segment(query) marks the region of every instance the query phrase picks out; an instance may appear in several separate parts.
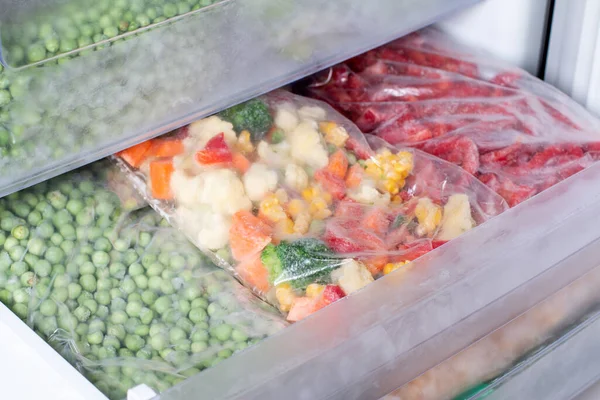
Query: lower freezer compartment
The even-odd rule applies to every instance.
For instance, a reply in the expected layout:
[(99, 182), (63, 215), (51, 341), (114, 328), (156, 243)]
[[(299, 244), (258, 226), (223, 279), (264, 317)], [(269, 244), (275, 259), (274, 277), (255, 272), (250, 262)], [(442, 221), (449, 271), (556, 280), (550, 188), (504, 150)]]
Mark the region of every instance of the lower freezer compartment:
[[(101, 162), (0, 199), (0, 302), (9, 308), (0, 308), (0, 338), (17, 335), (25, 341), (23, 345), (39, 355), (53, 353), (24, 367), (30, 377), (47, 365), (65, 383), (60, 387), (71, 393), (82, 392), (80, 397), (59, 392), (52, 398), (85, 399), (101, 398), (124, 399), (130, 388), (144, 384), (160, 392), (258, 342), (286, 325), (275, 310), (262, 303), (236, 281), (211, 263), (152, 210), (144, 207), (116, 188), (120, 183), (110, 178), (111, 168)], [(4, 347), (11, 342), (7, 339), (0, 347), (0, 376), (13, 376), (1, 373), (20, 357)], [(34, 335), (33, 330), (82, 374), (74, 372), (49, 348)], [(29, 329), (18, 321), (8, 309), (26, 323)], [(88, 379), (98, 390), (94, 389), (81, 375)], [(24, 329), (31, 338), (21, 334)]]
[(545, 399), (564, 399), (571, 398), (596, 380), (600, 369), (600, 346), (595, 339), (600, 332), (600, 294), (597, 289), (600, 285), (600, 265), (523, 314), (466, 349), (383, 398), (389, 400), (433, 400), (450, 399), (457, 400), (534, 398)]

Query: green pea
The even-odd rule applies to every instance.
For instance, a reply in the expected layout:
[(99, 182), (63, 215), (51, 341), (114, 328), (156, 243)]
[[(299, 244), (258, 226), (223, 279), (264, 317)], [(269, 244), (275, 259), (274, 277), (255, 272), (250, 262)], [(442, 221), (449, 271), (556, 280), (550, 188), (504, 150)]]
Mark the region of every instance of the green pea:
[(141, 325), (137, 325), (134, 330), (133, 333), (139, 336), (144, 337), (148, 336), (149, 330), (149, 326), (140, 324)]
[(178, 327), (174, 327), (170, 329), (169, 335), (171, 343), (174, 343), (181, 339), (185, 339), (187, 336), (186, 332), (182, 329)]
[(111, 301), (110, 295), (108, 291), (104, 290), (105, 291), (99, 291), (95, 293), (95, 300), (100, 304), (104, 305), (108, 305), (112, 302)]
[(96, 290), (96, 280), (95, 276), (88, 274), (84, 275), (82, 275), (79, 280), (80, 285), (86, 290), (90, 292), (91, 292)]
[(3, 246), (5, 250), (9, 251), (13, 248), (19, 245), (19, 240), (11, 236), (9, 237), (7, 237)]
[[(50, 237), (50, 242), (56, 246), (60, 246), (63, 243), (64, 239), (60, 234), (55, 232)], [(44, 249), (45, 251), (45, 246)]]
[(51, 297), (54, 301), (60, 304), (64, 303), (68, 298), (68, 292), (67, 288), (63, 287), (55, 287), (52, 292)]
[(20, 277), (20, 281), (22, 286), (27, 286), (31, 287), (35, 285), (37, 280), (35, 275), (32, 271), (28, 271), (23, 273)]
[(98, 251), (109, 252), (112, 250), (112, 246), (110, 242), (107, 238), (101, 237), (102, 238), (98, 238), (94, 244), (94, 249)]
[(231, 325), (225, 324), (221, 324), (211, 329), (211, 336), (222, 342), (226, 341), (227, 340), (231, 337), (232, 329)]
[(24, 262), (16, 262), (11, 265), (10, 269), (13, 274), (17, 276), (19, 276), (25, 273), (28, 269), (28, 265)]
[(82, 291), (82, 287), (77, 283), (69, 283), (68, 287), (67, 288), (69, 294), (69, 298), (74, 300), (75, 299), (76, 299), (81, 295)]
[(161, 278), (158, 276), (151, 276), (148, 281), (148, 287), (152, 290), (156, 291), (160, 291), (162, 284), (162, 278)]
[(198, 298), (194, 298), (191, 303), (192, 308), (202, 308), (206, 310), (209, 304), (208, 300), (206, 298), (202, 297), (196, 297)]
[(143, 307), (141, 303), (139, 302), (129, 302), (126, 307), (126, 310), (127, 314), (131, 317), (136, 317), (140, 316), (140, 313)]
[(46, 250), (46, 246), (43, 240), (39, 238), (35, 237), (31, 237), (33, 238), (29, 239), (27, 247), (29, 252), (30, 253), (36, 256), (42, 256)]
[(106, 327), (105, 323), (101, 320), (99, 319), (95, 319), (90, 322), (89, 327), (89, 332), (95, 332), (97, 331), (106, 332)]
[(40, 44), (33, 44), (35, 45), (31, 45), (28, 49), (27, 55), (29, 62), (35, 63), (40, 61), (46, 58), (46, 50), (44, 46)]
[(123, 324), (128, 320), (128, 316), (127, 315), (124, 311), (120, 310), (115, 310), (111, 315), (111, 322), (114, 324), (118, 325)]
[(135, 264), (130, 265), (129, 270), (128, 268), (129, 275), (134, 276), (140, 275), (144, 273), (144, 269), (142, 265), (137, 263), (133, 263)]
[(200, 321), (205, 321), (208, 319), (208, 315), (206, 311), (202, 308), (198, 307), (199, 308), (192, 308), (189, 312), (189, 316), (188, 314), (189, 319), (195, 323), (202, 322)]
[(0, 90), (0, 107), (3, 107), (7, 105), (11, 102), (11, 94), (9, 91), (5, 90)]
[(156, 301), (157, 297), (156, 293), (150, 290), (144, 290), (146, 291), (142, 292), (141, 297), (142, 301), (148, 306), (151, 306)]
[(144, 275), (138, 275), (133, 278), (137, 288), (142, 289), (147, 289), (148, 287), (148, 278)]
[(92, 254), (92, 261), (96, 267), (104, 267), (108, 265), (110, 261), (110, 257), (109, 256), (106, 252), (102, 251), (97, 251)]
[[(52, 267), (50, 263), (46, 260), (39, 260), (34, 266), (34, 270), (37, 275), (41, 277), (45, 277), (49, 276), (52, 270)], [(60, 278), (60, 276), (56, 278)]]
[(52, 300), (46, 300), (41, 303), (40, 307), (40, 311), (42, 315), (47, 316), (51, 316), (56, 314), (57, 312), (57, 307), (56, 303)]
[(75, 247), (75, 243), (73, 241), (69, 240), (64, 240), (64, 241), (60, 243), (60, 249), (62, 249), (65, 254), (72, 254)]
[(85, 322), (88, 320), (92, 313), (91, 313), (90, 309), (84, 306), (79, 306), (73, 312), (75, 317), (81, 322)]
[(96, 272), (96, 268), (93, 263), (87, 260), (87, 256), (83, 254), (78, 254), (80, 255), (76, 256), (73, 262), (78, 265), (80, 265), (79, 271), (81, 275), (94, 275)]
[(45, 258), (52, 264), (57, 264), (61, 262), (64, 258), (65, 254), (63, 250), (61, 248), (54, 246), (49, 246), (44, 255)]
[(166, 296), (161, 296), (163, 297), (160, 297), (155, 301), (154, 306), (155, 310), (160, 314), (164, 314), (169, 308), (170, 310), (172, 306), (172, 302), (170, 298)]
[(158, 334), (150, 337), (150, 344), (153, 349), (157, 351), (161, 351), (165, 349), (169, 343), (168, 342), (167, 338), (163, 335), (162, 334)]
[(96, 313), (98, 306), (97, 302), (91, 298), (83, 301), (82, 304), (83, 305), (89, 309), (90, 309), (91, 313)]
[(177, 7), (173, 4), (168, 3), (163, 6), (163, 15), (167, 18), (171, 18), (177, 15)]
[(125, 346), (130, 350), (134, 352), (138, 351), (139, 350), (144, 346), (145, 342), (139, 335), (132, 334), (125, 336)]
[(12, 309), (15, 314), (22, 319), (23, 319), (27, 318), (28, 314), (28, 307), (27, 305), (22, 303), (18, 303), (13, 305)]
[(102, 332), (98, 331), (90, 333), (87, 335), (87, 339), (90, 344), (101, 344), (104, 338), (104, 336)]
[(207, 342), (203, 341), (195, 341), (191, 343), (191, 351), (194, 353), (200, 353), (206, 350), (207, 350), (208, 346)]
[(23, 240), (28, 238), (29, 234), (29, 229), (24, 225), (19, 225), (15, 227), (14, 227), (11, 232), (12, 236), (19, 240)]
[(28, 303), (30, 298), (29, 292), (27, 290), (23, 289), (17, 289), (13, 291), (13, 299), (15, 303)]
[[(121, 325), (109, 325), (107, 328), (107, 335), (111, 335), (116, 338), (120, 340), (124, 340), (126, 333), (125, 328)], [(119, 347), (119, 345), (117, 345), (113, 347)]]
[(151, 277), (161, 275), (162, 271), (163, 273), (164, 268), (161, 264), (157, 263), (153, 263), (148, 267), (147, 268), (146, 274)]

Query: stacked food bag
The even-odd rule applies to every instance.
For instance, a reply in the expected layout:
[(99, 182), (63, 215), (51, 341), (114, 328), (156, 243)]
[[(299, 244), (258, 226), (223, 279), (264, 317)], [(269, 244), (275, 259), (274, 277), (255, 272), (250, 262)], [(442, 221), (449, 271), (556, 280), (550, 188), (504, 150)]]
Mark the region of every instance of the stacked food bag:
[(139, 208), (140, 204), (126, 191), (113, 192), (106, 187), (124, 188), (104, 162), (0, 199), (0, 300), (75, 366), (111, 399), (123, 399), (128, 389), (142, 383), (160, 391), (226, 358), (285, 326), (277, 311), (265, 305), (226, 273), (212, 264), (193, 246), (150, 208), (129, 212), (130, 208)]
[(180, 129), (166, 136), (139, 144), (118, 154), (117, 159), (149, 202), (204, 252), (285, 313), (289, 321), (296, 321), (360, 289), (375, 279), (400, 267), (506, 209), (506, 203), (482, 184), (456, 166), (416, 150), (398, 149), (374, 140), (371, 147), (355, 126), (323, 103), (279, 91), (244, 103)]
[(583, 169), (597, 160), (600, 147), (600, 124), (565, 95), (521, 70), (494, 61), (488, 56), (459, 45), (437, 30), (427, 29), (412, 34), (317, 74), (310, 82), (308, 91), (312, 96), (326, 101), (352, 120), (364, 133), (371, 133), (395, 145), (414, 147), (461, 166), (502, 196), (513, 206)]

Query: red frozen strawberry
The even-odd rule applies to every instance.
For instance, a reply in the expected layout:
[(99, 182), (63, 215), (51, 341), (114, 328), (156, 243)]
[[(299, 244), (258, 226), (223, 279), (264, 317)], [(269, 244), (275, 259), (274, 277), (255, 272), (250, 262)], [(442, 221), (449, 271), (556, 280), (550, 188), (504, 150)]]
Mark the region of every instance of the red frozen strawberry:
[(317, 182), (328, 192), (336, 199), (340, 200), (345, 197), (346, 188), (344, 180), (336, 176), (329, 171), (322, 169), (315, 172), (314, 177)]
[(209, 140), (204, 149), (197, 152), (195, 156), (197, 162), (203, 165), (211, 165), (232, 162), (232, 154), (227, 144), (224, 139), (224, 133), (220, 133)]
[(317, 310), (325, 307), (330, 304), (335, 302), (346, 296), (341, 288), (337, 285), (327, 285), (323, 291), (317, 302), (315, 307)]

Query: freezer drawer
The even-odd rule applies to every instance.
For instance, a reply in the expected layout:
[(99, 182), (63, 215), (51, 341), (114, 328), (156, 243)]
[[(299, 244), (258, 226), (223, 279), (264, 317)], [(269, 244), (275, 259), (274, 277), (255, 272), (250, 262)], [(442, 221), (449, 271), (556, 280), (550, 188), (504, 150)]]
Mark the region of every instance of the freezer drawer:
[(85, 400), (106, 400), (108, 399), (80, 374), (4, 305), (0, 303), (0, 373), (2, 385), (2, 397), (8, 399), (44, 399)]
[(40, 68), (9, 68), (0, 73), (0, 171), (0, 196), (10, 193), (171, 130), (206, 115), (278, 87), (433, 22), (448, 13), (477, 2), (477, 0), (378, 0), (370, 2), (345, 0), (324, 4), (319, 0), (286, 1), (263, 0), (253, 1), (228, 0), (181, 16), (169, 23), (160, 23), (141, 32), (105, 40), (82, 51), (73, 51), (42, 63)]
[(600, 165), (595, 165), (482, 225), (414, 262), (411, 274), (390, 274), (355, 294), (290, 327), (247, 351), (181, 383), (160, 395), (161, 400), (193, 399), (196, 393), (205, 393), (208, 398), (232, 399), (281, 398), (287, 393), (297, 393), (300, 398), (324, 399), (329, 398), (360, 399), (384, 396), (494, 331), (596, 267), (600, 258), (597, 228), (600, 203)]

